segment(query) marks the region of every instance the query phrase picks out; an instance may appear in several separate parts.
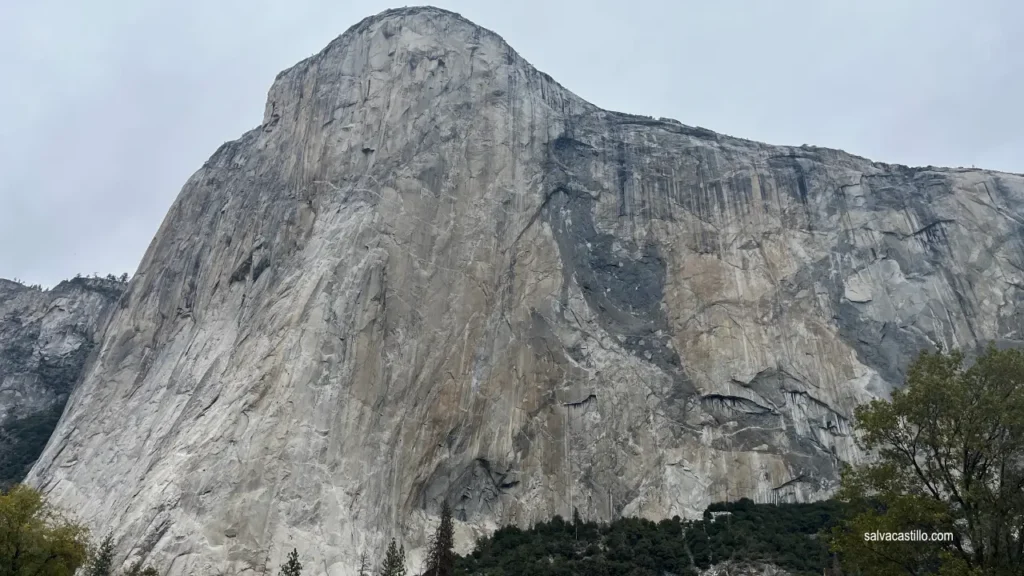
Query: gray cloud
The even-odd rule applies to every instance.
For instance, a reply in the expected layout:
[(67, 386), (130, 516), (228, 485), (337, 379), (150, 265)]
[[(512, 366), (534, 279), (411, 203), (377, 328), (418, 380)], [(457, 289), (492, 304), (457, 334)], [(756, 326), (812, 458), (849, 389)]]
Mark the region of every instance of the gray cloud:
[[(780, 144), (811, 144), (839, 148), (878, 160), (903, 164), (972, 166), (1024, 173), (1024, 35), (1019, 34), (1024, 8), (1019, 0), (822, 2), (818, 0), (693, 2), (520, 0), (516, 3), (467, 1), (436, 2), (498, 32), (529, 61), (584, 98), (606, 108), (679, 120), (733, 135)], [(339, 3), (322, 0), (179, 0), (175, 2), (37, 0), (0, 6), (0, 53), (5, 87), (0, 98), (0, 275), (50, 285), (77, 272), (132, 272), (182, 184), (218, 146), (261, 122), (265, 94), (277, 72), (316, 52), (359, 19), (395, 5), (371, 0)]]

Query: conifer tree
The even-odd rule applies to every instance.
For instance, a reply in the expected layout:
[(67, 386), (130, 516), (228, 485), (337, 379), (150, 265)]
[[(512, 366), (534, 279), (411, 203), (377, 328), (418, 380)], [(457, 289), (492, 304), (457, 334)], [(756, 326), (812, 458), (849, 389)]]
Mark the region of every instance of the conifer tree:
[(114, 548), (112, 536), (108, 535), (103, 540), (89, 564), (85, 572), (85, 576), (111, 576), (112, 572)]
[(441, 513), (441, 521), (431, 541), (427, 558), (426, 574), (430, 576), (452, 576), (454, 572), (455, 555), (454, 550), (454, 530), (451, 507), (446, 499), (442, 504)]
[(297, 549), (293, 549), (288, 556), (287, 562), (281, 567), (280, 576), (301, 576), (302, 565), (298, 558)]
[(379, 576), (405, 576), (405, 557), (404, 546), (399, 548), (395, 540), (393, 538), (388, 547), (384, 561)]
[(368, 559), (365, 551), (360, 554), (359, 561), (358, 576), (370, 576), (370, 572)]

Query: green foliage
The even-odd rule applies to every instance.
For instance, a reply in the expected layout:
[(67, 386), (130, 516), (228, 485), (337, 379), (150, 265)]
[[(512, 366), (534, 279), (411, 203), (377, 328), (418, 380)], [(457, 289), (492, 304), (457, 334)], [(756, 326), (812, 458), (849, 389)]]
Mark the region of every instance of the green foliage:
[[(856, 410), (856, 423), (862, 447), (877, 452), (878, 460), (866, 466), (844, 471), (839, 497), (855, 507), (849, 519), (833, 531), (830, 540), (844, 567), (866, 575), (929, 574), (981, 574), (995, 576), (1024, 574), (1024, 544), (1021, 539), (1024, 528), (1024, 354), (1019, 350), (1000, 351), (991, 347), (967, 370), (960, 352), (923, 354), (910, 366), (905, 387), (893, 393), (890, 401), (877, 400)], [(953, 542), (866, 542), (866, 532), (909, 532), (953, 532)]]
[(113, 567), (113, 561), (114, 549), (112, 536), (106, 536), (93, 556), (83, 576), (111, 576)]
[(431, 576), (452, 576), (455, 564), (454, 541), (454, 528), (451, 507), (446, 499), (442, 504), (440, 523), (429, 545), (425, 574)]
[(0, 496), (0, 576), (72, 576), (89, 558), (88, 532), (84, 527), (65, 518), (46, 502), (42, 494), (30, 487), (16, 485)]
[[(518, 574), (545, 575), (587, 574), (594, 576), (671, 573), (680, 576), (689, 576), (725, 560), (741, 563), (772, 563), (795, 575), (819, 575), (830, 563), (830, 555), (825, 545), (817, 536), (820, 531), (830, 528), (844, 517), (846, 506), (834, 501), (805, 504), (764, 505), (742, 500), (738, 502), (716, 504), (709, 507), (703, 520), (684, 521), (677, 517), (657, 523), (639, 518), (620, 519), (610, 524), (599, 524), (579, 520), (570, 524), (557, 516), (526, 531), (513, 526), (501, 528), (489, 538), (480, 540), (472, 554), (456, 558), (456, 575), (510, 576)], [(713, 520), (710, 512), (730, 512)]]
[(289, 554), (286, 563), (281, 567), (280, 576), (301, 576), (302, 565), (298, 557), (297, 549), (293, 549)]
[(405, 576), (406, 572), (405, 565), (405, 554), (404, 547), (398, 547), (396, 541), (392, 539), (386, 552), (385, 558), (380, 570), (379, 576)]

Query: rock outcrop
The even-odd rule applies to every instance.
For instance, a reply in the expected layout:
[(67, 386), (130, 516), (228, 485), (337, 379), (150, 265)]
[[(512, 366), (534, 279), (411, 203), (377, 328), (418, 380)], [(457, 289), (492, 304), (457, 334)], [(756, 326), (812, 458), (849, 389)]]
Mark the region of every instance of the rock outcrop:
[(63, 410), (71, 389), (78, 380), (89, 354), (125, 284), (118, 281), (99, 278), (77, 278), (59, 284), (49, 291), (33, 288), (0, 278), (0, 487), (21, 481), (43, 449)]
[(442, 9), (411, 8), (389, 11), (359, 23), (319, 53), (279, 75), (270, 90), (263, 125), (222, 146), (185, 185), (149, 248), (30, 480), (98, 528), (114, 530), (121, 558), (147, 557), (171, 575), (258, 567), (269, 550), (272, 566), (295, 546), (311, 572), (352, 574), (361, 550), (378, 556), (391, 535), (405, 543), (414, 564), (443, 497), (454, 502), (460, 547), (502, 522), (525, 524), (557, 514), (603, 520), (624, 516), (696, 516), (712, 501), (749, 497), (760, 502), (821, 498), (835, 489), (840, 462), (862, 459), (851, 437), (852, 409), (898, 386), (909, 359), (921, 349), (1020, 343), (1024, 324), (1017, 306), (1024, 294), (1024, 176), (992, 172), (886, 165), (829, 149), (765, 145), (681, 124), (598, 109), (530, 66), (498, 36)]

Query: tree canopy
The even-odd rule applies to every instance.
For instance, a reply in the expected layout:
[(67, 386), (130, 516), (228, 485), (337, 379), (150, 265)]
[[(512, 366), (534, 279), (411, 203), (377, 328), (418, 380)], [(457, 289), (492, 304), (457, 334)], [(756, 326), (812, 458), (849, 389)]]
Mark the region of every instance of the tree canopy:
[[(567, 522), (558, 516), (525, 530), (512, 526), (502, 527), (490, 537), (479, 540), (474, 551), (465, 557), (457, 557), (455, 575), (509, 576), (528, 573), (536, 576), (582, 574), (597, 576), (670, 573), (679, 576), (695, 576), (713, 565), (728, 561), (735, 565), (776, 565), (794, 576), (819, 576), (831, 563), (829, 551), (818, 535), (844, 517), (844, 505), (834, 501), (799, 504), (756, 504), (746, 498), (736, 502), (712, 504), (707, 510), (703, 519), (688, 521), (676, 517), (658, 522), (637, 518), (623, 518), (606, 525), (585, 521)], [(715, 517), (710, 512), (727, 513)]]
[[(850, 519), (832, 532), (832, 546), (840, 555), (844, 569), (867, 575), (931, 574), (1003, 576), (1024, 574), (1024, 452), (1024, 354), (1019, 350), (998, 350), (991, 346), (967, 369), (961, 352), (921, 354), (909, 368), (904, 388), (894, 391), (890, 400), (876, 400), (855, 410), (860, 446), (878, 456), (872, 463), (844, 470), (839, 498), (856, 506)], [(950, 542), (918, 541), (874, 542), (864, 535), (875, 532), (953, 533)]]
[(68, 519), (47, 503), (42, 494), (31, 488), (21, 485), (15, 485), (0, 496), (0, 576), (70, 576), (89, 559), (89, 547), (88, 532), (85, 527)]
[(286, 563), (280, 568), (280, 576), (301, 576), (302, 564), (299, 559), (297, 549), (293, 549), (288, 555)]
[(93, 555), (87, 566), (84, 576), (111, 576), (113, 572), (114, 550), (113, 536), (107, 535)]
[(380, 569), (379, 576), (404, 576), (406, 575), (404, 546), (400, 548), (394, 539), (392, 539), (387, 549), (384, 560)]

